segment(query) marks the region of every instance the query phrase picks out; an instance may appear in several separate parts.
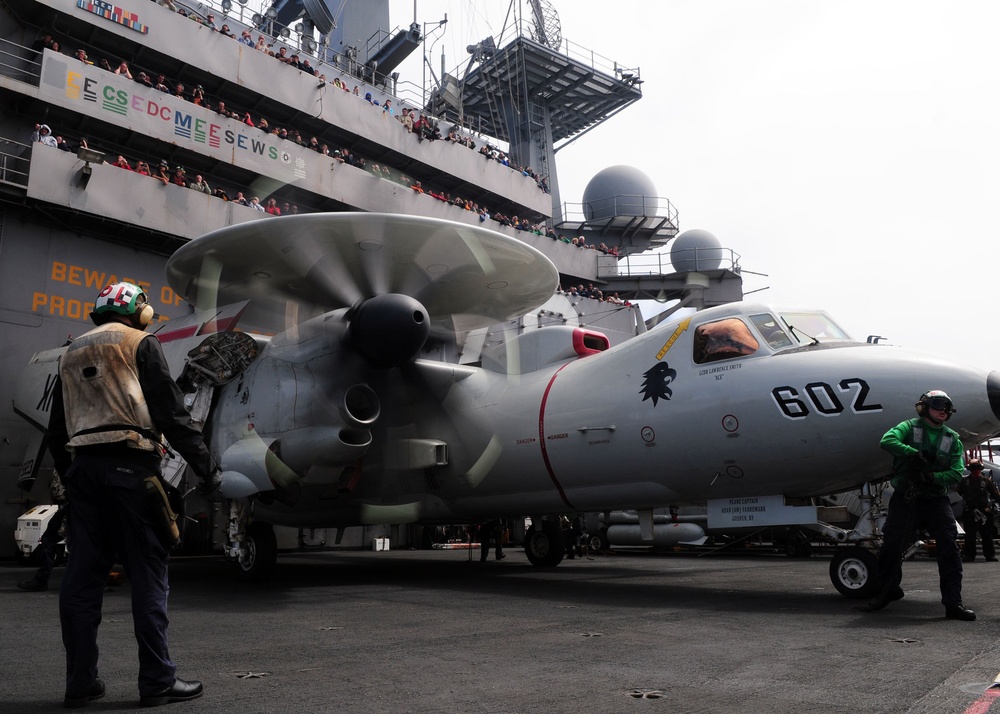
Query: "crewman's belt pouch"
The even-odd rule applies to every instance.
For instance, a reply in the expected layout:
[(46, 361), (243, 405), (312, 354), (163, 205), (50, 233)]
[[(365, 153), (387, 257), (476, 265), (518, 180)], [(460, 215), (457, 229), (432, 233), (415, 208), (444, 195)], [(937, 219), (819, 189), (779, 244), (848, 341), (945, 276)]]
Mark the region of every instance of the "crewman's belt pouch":
[(177, 522), (177, 514), (173, 511), (168, 497), (158, 476), (151, 476), (144, 479), (144, 486), (147, 496), (154, 511), (154, 522), (160, 539), (168, 548), (176, 546), (181, 542)]

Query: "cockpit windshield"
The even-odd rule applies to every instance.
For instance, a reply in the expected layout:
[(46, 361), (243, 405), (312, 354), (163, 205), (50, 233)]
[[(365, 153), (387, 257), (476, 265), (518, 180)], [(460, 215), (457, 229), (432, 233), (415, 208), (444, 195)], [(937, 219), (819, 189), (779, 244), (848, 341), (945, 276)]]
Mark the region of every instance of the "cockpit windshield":
[(824, 313), (816, 312), (781, 312), (780, 316), (788, 331), (799, 345), (810, 345), (838, 341), (848, 341), (852, 338), (845, 332)]
[(694, 361), (699, 364), (755, 354), (759, 348), (759, 343), (744, 322), (735, 318), (729, 318), (701, 325), (695, 330), (694, 343)]
[(769, 313), (755, 314), (749, 316), (751, 321), (772, 349), (781, 349), (792, 346), (794, 344), (775, 317)]

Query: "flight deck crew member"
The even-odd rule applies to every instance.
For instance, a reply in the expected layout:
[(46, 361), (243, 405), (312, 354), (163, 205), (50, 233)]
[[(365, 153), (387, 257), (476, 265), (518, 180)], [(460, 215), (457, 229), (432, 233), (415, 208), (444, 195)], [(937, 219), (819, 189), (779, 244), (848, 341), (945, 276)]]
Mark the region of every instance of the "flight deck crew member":
[(485, 523), (480, 526), (481, 555), (480, 562), (486, 562), (490, 548), (491, 540), (493, 540), (495, 545), (495, 559), (498, 561), (505, 558), (503, 551), (503, 521), (500, 519), (494, 519)]
[(61, 358), (49, 426), (49, 447), (65, 485), (72, 512), (69, 522), (70, 552), (60, 594), (60, 616), (67, 663), (64, 707), (82, 707), (104, 695), (105, 685), (98, 677), (97, 635), (107, 574), (118, 557), (130, 579), (135, 637), (138, 643), (140, 705), (153, 706), (197, 698), (202, 695), (202, 683), (177, 679), (167, 646), (168, 550), (158, 535), (153, 504), (147, 496), (143, 479), (159, 474), (163, 434), (202, 480), (202, 492), (211, 493), (221, 485), (221, 475), (199, 431), (192, 425), (179, 388), (171, 377), (159, 341), (144, 332), (154, 314), (141, 287), (123, 282), (104, 287), (90, 316), (97, 327), (72, 341)]
[(925, 528), (935, 540), (942, 601), (947, 619), (976, 620), (976, 614), (962, 603), (962, 562), (957, 543), (957, 527), (947, 494), (950, 487), (961, 481), (963, 470), (963, 447), (958, 434), (944, 424), (956, 410), (947, 394), (939, 389), (922, 394), (915, 406), (918, 417), (905, 421), (886, 432), (881, 441), (881, 447), (893, 455), (893, 477), (891, 482), (894, 489), (883, 530), (884, 538), (878, 559), (880, 593), (861, 610), (878, 611), (891, 602), (905, 597), (901, 586), (903, 552), (914, 540), (915, 529)]
[(982, 477), (983, 465), (979, 459), (971, 459), (967, 465), (971, 475), (958, 483), (957, 491), (963, 499), (963, 527), (965, 531), (965, 539), (963, 553), (963, 561), (970, 562), (975, 561), (977, 533), (981, 538), (983, 552), (986, 562), (996, 562), (993, 526), (994, 502), (1000, 502), (1000, 493), (992, 479)]

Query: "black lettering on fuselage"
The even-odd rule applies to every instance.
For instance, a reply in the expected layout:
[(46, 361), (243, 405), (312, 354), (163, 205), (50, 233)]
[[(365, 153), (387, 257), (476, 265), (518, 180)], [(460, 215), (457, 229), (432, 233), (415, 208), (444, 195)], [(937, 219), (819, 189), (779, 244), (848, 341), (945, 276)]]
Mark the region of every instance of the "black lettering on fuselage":
[(41, 398), (36, 406), (36, 409), (47, 413), (50, 411), (54, 394), (54, 389), (57, 379), (57, 375), (51, 374), (46, 377), (46, 381)]
[[(834, 388), (826, 382), (812, 382), (804, 386), (802, 395), (795, 387), (788, 385), (772, 388), (771, 393), (772, 399), (783, 415), (790, 419), (802, 419), (814, 412), (827, 417), (839, 416), (845, 409)], [(841, 380), (838, 384), (838, 390), (842, 393), (855, 393), (851, 402), (851, 411), (856, 414), (871, 412), (881, 412), (883, 408), (880, 403), (868, 403), (871, 388), (863, 378), (849, 378)]]

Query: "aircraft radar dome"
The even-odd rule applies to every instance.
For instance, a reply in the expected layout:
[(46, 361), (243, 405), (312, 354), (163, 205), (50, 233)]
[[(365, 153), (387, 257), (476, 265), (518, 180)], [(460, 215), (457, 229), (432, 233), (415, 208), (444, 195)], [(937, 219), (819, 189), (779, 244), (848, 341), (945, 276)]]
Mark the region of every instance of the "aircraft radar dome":
[(671, 261), (673, 267), (676, 272), (685, 272), (714, 270), (719, 268), (723, 259), (723, 253), (720, 240), (711, 233), (702, 229), (691, 229), (681, 233), (673, 240), (670, 251)]
[(625, 165), (616, 165), (604, 169), (595, 174), (586, 186), (583, 196), (584, 211), (587, 221), (618, 216), (657, 215), (658, 209), (657, 191), (651, 179), (637, 168)]

